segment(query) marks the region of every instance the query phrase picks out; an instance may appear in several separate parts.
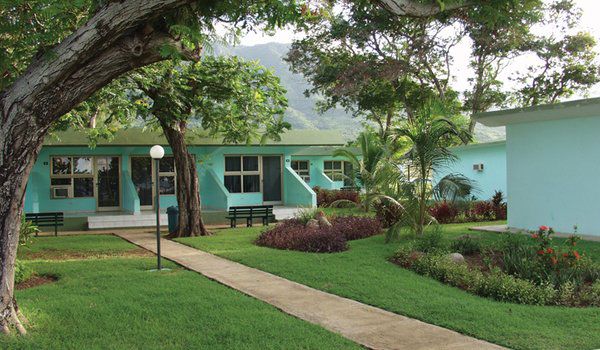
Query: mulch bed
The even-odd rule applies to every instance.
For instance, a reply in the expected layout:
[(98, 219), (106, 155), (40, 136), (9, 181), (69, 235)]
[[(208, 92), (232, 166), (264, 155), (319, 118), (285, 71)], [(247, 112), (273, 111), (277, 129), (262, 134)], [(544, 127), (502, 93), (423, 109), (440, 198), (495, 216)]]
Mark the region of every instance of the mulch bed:
[(17, 284), (15, 287), (17, 290), (21, 290), (38, 286), (50, 283), (52, 283), (58, 280), (59, 279), (55, 276), (47, 275), (32, 275), (30, 278), (22, 282)]

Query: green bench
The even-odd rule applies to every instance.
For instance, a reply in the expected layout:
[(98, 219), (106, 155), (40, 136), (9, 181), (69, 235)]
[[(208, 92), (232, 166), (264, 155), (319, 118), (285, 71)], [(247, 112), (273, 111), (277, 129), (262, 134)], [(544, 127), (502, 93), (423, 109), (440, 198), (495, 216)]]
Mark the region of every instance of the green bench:
[[(47, 212), (45, 213), (26, 213), (25, 216), (26, 221), (30, 221), (33, 224), (39, 227), (54, 227), (54, 233), (57, 237), (57, 231), (58, 227), (64, 225), (64, 214), (61, 212)], [(37, 231), (36, 234), (37, 237)]]
[(260, 205), (256, 206), (233, 206), (229, 208), (228, 215), (226, 218), (230, 220), (230, 227), (235, 229), (238, 219), (246, 219), (246, 223), (247, 227), (252, 227), (253, 219), (261, 219), (264, 226), (268, 225), (269, 221), (274, 218), (273, 211), (273, 205)]

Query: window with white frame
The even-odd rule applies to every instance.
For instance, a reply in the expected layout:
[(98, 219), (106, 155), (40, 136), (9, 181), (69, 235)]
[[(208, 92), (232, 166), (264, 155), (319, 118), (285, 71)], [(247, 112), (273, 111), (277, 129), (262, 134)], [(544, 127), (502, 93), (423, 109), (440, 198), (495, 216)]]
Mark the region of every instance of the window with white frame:
[(230, 193), (251, 193), (260, 192), (260, 167), (259, 156), (241, 156), (225, 156), (225, 162), (224, 185)]
[(292, 160), (291, 163), (291, 168), (307, 183), (311, 182), (310, 181), (310, 162), (307, 160)]
[(343, 166), (342, 161), (324, 161), (324, 174), (328, 177), (333, 181), (340, 181), (344, 180)]
[(174, 156), (166, 156), (159, 160), (159, 187), (160, 195), (176, 195), (176, 172), (174, 160)]
[(72, 156), (52, 156), (51, 161), (50, 178), (51, 198), (57, 199), (62, 198), (75, 198), (94, 197), (93, 157), (85, 156), (78, 157)]

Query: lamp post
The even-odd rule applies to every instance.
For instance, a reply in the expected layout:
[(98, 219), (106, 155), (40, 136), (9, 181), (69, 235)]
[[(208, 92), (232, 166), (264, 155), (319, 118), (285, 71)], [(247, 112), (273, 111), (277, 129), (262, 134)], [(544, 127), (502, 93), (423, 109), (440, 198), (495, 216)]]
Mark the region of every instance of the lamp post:
[(159, 203), (160, 195), (159, 172), (159, 161), (164, 157), (164, 151), (163, 147), (159, 145), (156, 145), (150, 148), (150, 155), (154, 161), (155, 175), (155, 197), (156, 219), (156, 228), (157, 250), (157, 270), (161, 271), (161, 261), (160, 238), (160, 201)]

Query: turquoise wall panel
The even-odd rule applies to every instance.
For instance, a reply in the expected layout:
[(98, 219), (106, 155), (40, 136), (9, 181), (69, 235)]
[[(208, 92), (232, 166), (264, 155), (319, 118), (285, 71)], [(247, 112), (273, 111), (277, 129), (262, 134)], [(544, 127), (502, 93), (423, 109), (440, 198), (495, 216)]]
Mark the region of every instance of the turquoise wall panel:
[(290, 160), (308, 160), (310, 163), (310, 178), (311, 180), (309, 184), (311, 188), (317, 186), (326, 189), (339, 189), (344, 186), (343, 181), (333, 181), (327, 177), (324, 173), (324, 162), (332, 160), (345, 160), (341, 157), (326, 156), (328, 155), (318, 156), (311, 156), (293, 155)]
[[(312, 190), (306, 192), (306, 187), (319, 186), (326, 188), (339, 188), (343, 186), (342, 181), (334, 182), (323, 175), (323, 161), (337, 159), (330, 156), (290, 156), (295, 153), (306, 148), (306, 146), (194, 146), (189, 149), (196, 156), (203, 208), (223, 209), (236, 205), (254, 205), (263, 203), (262, 193), (229, 194), (223, 185), (225, 155), (280, 155), (284, 161), (282, 165), (282, 200), (286, 205), (288, 201), (294, 205), (313, 206)], [(92, 149), (85, 147), (76, 147), (48, 146), (43, 148), (30, 176), (25, 201), (25, 211), (30, 212), (61, 211), (69, 213), (84, 213), (97, 211), (96, 198), (50, 199), (50, 156), (81, 156), (85, 155), (96, 156), (121, 156), (121, 195), (120, 199), (121, 210), (136, 213), (140, 211), (139, 201), (130, 177), (130, 156), (147, 156), (151, 146), (121, 147), (103, 146)], [(307, 186), (303, 183), (298, 184), (296, 178), (285, 173), (285, 167), (290, 165), (290, 159), (306, 159), (311, 161), (311, 182)], [(162, 209), (177, 204), (176, 195), (163, 195), (160, 200)], [(169, 147), (165, 147), (166, 155), (172, 154)], [(288, 181), (291, 188), (287, 189)]]
[(591, 117), (516, 124), (507, 126), (508, 186), (508, 222), (511, 227), (533, 230), (542, 225), (549, 225), (559, 232), (572, 233), (576, 224), (579, 234), (600, 235), (600, 189), (598, 185), (600, 177), (600, 138), (597, 133), (600, 128), (600, 118)]
[[(506, 143), (502, 142), (494, 142), (496, 143), (478, 144), (452, 148), (452, 151), (458, 158), (456, 162), (448, 164), (435, 174), (434, 179), (434, 184), (443, 177), (451, 173), (457, 173), (462, 174), (475, 182), (479, 191), (474, 195), (479, 199), (487, 200), (491, 198), (497, 190), (501, 190), (504, 194), (506, 199), (507, 190)], [(484, 164), (484, 171), (479, 171), (473, 170), (473, 164)]]
[(316, 193), (311, 188), (289, 165), (284, 168), (284, 180), (286, 185), (284, 189), (284, 201), (287, 206), (308, 207), (317, 207)]

